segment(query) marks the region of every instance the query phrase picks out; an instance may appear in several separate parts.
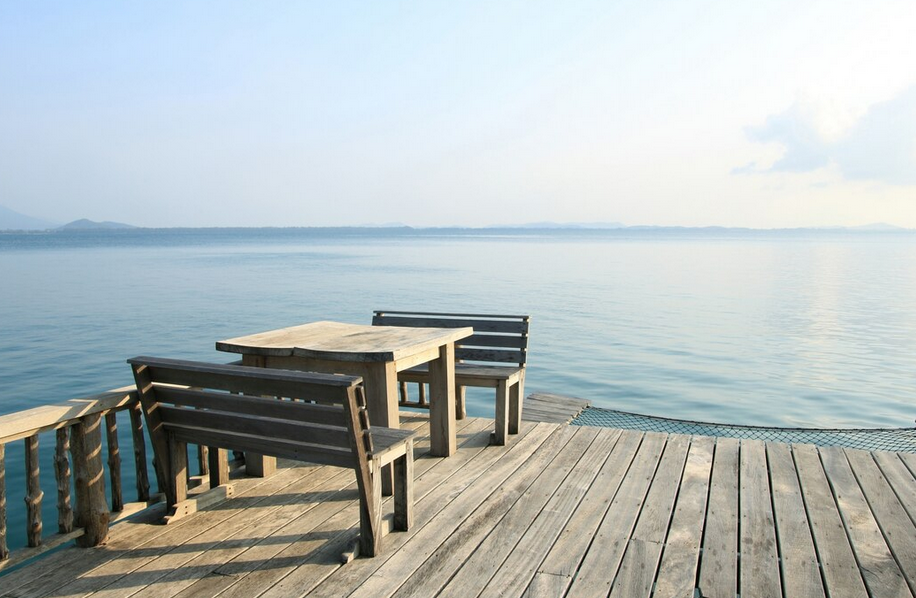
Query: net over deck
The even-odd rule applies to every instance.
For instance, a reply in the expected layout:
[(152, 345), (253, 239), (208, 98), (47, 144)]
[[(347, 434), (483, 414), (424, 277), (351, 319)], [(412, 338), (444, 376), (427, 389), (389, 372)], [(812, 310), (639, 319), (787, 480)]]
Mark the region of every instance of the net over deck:
[(691, 435), (726, 437), (790, 443), (802, 443), (823, 446), (834, 446), (872, 451), (886, 451), (916, 453), (916, 428), (828, 429), (767, 427), (711, 423), (650, 416), (602, 408), (588, 407), (569, 423), (573, 425), (606, 427)]

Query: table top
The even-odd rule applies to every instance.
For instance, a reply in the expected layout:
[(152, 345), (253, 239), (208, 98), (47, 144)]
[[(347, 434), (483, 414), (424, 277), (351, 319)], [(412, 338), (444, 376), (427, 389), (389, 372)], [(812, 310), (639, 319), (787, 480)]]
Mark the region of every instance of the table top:
[(415, 328), (411, 327), (358, 325), (331, 321), (320, 321), (311, 323), (224, 340), (216, 342), (216, 349), (220, 351), (243, 354), (281, 357), (294, 356), (342, 361), (373, 362), (395, 361), (473, 335), (473, 328)]

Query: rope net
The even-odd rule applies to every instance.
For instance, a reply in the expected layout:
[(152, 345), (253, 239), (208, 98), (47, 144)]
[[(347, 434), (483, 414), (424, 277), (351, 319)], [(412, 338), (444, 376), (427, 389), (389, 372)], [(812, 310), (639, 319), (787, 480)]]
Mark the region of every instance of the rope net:
[(789, 443), (800, 443), (875, 451), (884, 451), (916, 453), (916, 428), (860, 429), (837, 429), (781, 428), (710, 423), (650, 416), (595, 407), (587, 407), (571, 421), (570, 425), (605, 427), (691, 435), (725, 437)]

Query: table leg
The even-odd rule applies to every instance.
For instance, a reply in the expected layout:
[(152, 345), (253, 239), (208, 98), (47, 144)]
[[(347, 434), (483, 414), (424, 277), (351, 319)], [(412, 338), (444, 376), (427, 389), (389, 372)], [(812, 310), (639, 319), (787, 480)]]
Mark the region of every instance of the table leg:
[[(367, 364), (363, 376), (370, 424), (392, 428), (399, 428), (398, 386), (396, 369), (394, 362), (378, 362)], [(382, 494), (388, 496), (392, 494), (393, 486), (393, 471), (391, 465), (381, 468)]]
[(431, 455), (439, 457), (447, 457), (453, 454), (456, 449), (455, 377), (454, 366), (454, 343), (448, 343), (440, 347), (439, 358), (429, 363), (430, 387), (430, 429)]

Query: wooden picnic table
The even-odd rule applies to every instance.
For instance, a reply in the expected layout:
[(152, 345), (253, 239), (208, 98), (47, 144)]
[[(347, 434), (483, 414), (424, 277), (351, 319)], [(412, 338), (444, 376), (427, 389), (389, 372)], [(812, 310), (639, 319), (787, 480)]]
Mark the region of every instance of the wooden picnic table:
[(399, 428), (398, 389), (397, 372), (429, 362), (430, 378), (430, 435), (432, 456), (449, 457), (456, 449), (456, 428), (454, 370), (455, 365), (454, 342), (473, 335), (473, 328), (420, 328), (360, 325), (330, 321), (320, 321), (216, 342), (217, 350), (240, 354), (244, 365), (363, 376), (367, 398), (369, 417), (372, 424), (393, 428)]

